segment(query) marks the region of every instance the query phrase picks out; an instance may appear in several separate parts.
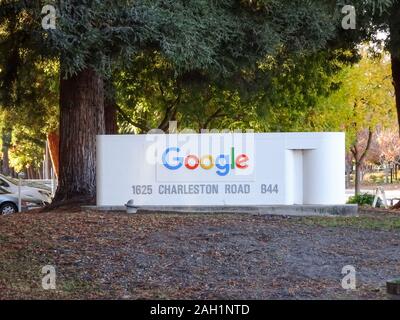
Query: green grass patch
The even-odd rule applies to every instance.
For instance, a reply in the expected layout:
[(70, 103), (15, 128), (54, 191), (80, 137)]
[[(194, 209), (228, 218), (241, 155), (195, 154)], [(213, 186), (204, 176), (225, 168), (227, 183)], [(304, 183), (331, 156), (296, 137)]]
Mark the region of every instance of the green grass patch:
[(59, 281), (62, 283), (56, 284), (58, 288), (65, 293), (70, 294), (75, 294), (73, 295), (85, 293), (95, 292), (99, 290), (98, 286), (93, 282), (81, 280), (79, 279), (66, 279)]
[(368, 216), (364, 217), (360, 216), (358, 217), (310, 217), (302, 218), (300, 222), (309, 225), (315, 225), (325, 227), (348, 227), (362, 229), (383, 230), (396, 231), (400, 231), (400, 217), (395, 216), (380, 216), (374, 217)]
[(9, 242), (9, 237), (5, 235), (0, 234), (0, 244)]

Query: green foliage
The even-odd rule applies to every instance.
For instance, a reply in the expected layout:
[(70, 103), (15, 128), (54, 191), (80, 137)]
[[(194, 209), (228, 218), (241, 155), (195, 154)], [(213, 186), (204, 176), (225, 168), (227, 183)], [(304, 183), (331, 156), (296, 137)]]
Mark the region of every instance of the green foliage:
[(319, 120), (320, 112), (319, 105), (319, 101), (324, 98), (329, 96), (336, 91), (340, 84), (339, 80), (335, 76), (354, 59), (354, 53), (349, 51), (335, 50), (327, 50), (325, 51), (307, 55), (301, 55), (281, 56), (277, 58), (270, 58), (261, 64), (265, 86), (260, 92), (257, 102), (260, 115), (264, 116), (264, 119), (270, 131), (315, 131), (322, 130)]
[(1, 112), (0, 131), (4, 135), (10, 135), (9, 143), (10, 164), (15, 170), (20, 171), (29, 166), (38, 169), (43, 161), (44, 147), (47, 133), (56, 130), (58, 126), (58, 82), (59, 76), (58, 69), (58, 63), (55, 61), (34, 61), (27, 57), (21, 56), (20, 59), (26, 68), (19, 68), (16, 74), (16, 80), (8, 84), (10, 90), (6, 100), (0, 101)]
[(358, 140), (358, 134), (364, 130), (368, 129), (374, 132), (377, 127), (388, 127), (396, 125), (396, 110), (394, 94), (394, 89), (392, 83), (390, 62), (385, 54), (379, 57), (370, 57), (365, 53), (361, 61), (355, 65), (346, 67), (331, 80), (340, 85), (338, 90), (325, 97), (321, 96), (318, 102), (316, 115), (313, 120), (319, 130), (345, 131), (347, 149), (357, 144)]
[(164, 0), (84, 0), (53, 1), (59, 12), (56, 29), (46, 31), (41, 28), (41, 7), (49, 1), (20, 2), (5, 0), (0, 3), (0, 25), (7, 31), (13, 31), (5, 41), (10, 45), (17, 42), (22, 47), (32, 53), (50, 57), (61, 57), (63, 64), (63, 74), (67, 76), (88, 67), (92, 67), (104, 74), (110, 74), (115, 57), (122, 63), (129, 63), (134, 56), (143, 51), (156, 50), (165, 58), (173, 64), (175, 72), (185, 72), (191, 70), (202, 70), (217, 76), (231, 74), (246, 65), (252, 65), (262, 57), (275, 54), (282, 49), (291, 52), (315, 51), (326, 46), (328, 41), (334, 37), (340, 15), (336, 7), (332, 7), (332, 2), (318, 0), (284, 2), (280, 1), (250, 1), (228, 0), (221, 1), (189, 0), (168, 1)]
[[(375, 196), (367, 193), (362, 193), (364, 194), (360, 194), (350, 197), (348, 201), (346, 202), (349, 204), (357, 204), (362, 206), (365, 205), (370, 205), (370, 207), (373, 203), (374, 199)], [(378, 202), (380, 202), (379, 200)]]
[(175, 75), (173, 67), (158, 54), (138, 55), (133, 64), (133, 67), (126, 71), (118, 73), (114, 76), (118, 104), (124, 115), (128, 115), (128, 120), (120, 114), (119, 121), (121, 132), (145, 132), (153, 128), (168, 129), (168, 121), (176, 120), (180, 129), (188, 128), (197, 131), (201, 129), (246, 129), (250, 128), (262, 131), (255, 104), (245, 100), (243, 92), (236, 87), (224, 81), (215, 81), (198, 73), (187, 73), (179, 76)]
[(188, 128), (198, 131), (202, 129), (252, 129), (256, 131), (312, 131), (318, 128), (317, 114), (319, 110), (315, 108), (321, 97), (328, 96), (338, 88), (340, 81), (333, 77), (354, 59), (354, 53), (336, 50), (306, 55), (292, 54), (282, 54), (278, 57), (269, 57), (261, 60), (256, 69), (244, 69), (232, 79), (217, 81), (201, 73), (191, 72), (176, 76), (172, 65), (156, 53), (139, 55), (133, 62), (131, 68), (115, 74), (114, 78), (119, 106), (131, 121), (127, 121), (125, 116), (119, 117), (121, 132), (145, 132), (152, 128), (165, 128), (165, 120), (177, 120), (179, 129)]

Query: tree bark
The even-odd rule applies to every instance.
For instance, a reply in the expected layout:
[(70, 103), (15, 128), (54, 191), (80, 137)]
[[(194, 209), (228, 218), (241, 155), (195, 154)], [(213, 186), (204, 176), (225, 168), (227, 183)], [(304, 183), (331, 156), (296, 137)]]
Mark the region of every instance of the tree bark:
[(104, 84), (105, 95), (104, 100), (104, 107), (105, 129), (105, 134), (118, 134), (117, 117), (117, 105), (115, 95), (115, 89), (113, 84), (111, 80), (106, 80)]
[(398, 119), (399, 127), (400, 125), (400, 1), (397, 1), (393, 6), (389, 19), (390, 37), (390, 48), (392, 68), (393, 84), (394, 84), (396, 99), (396, 104)]
[(360, 162), (356, 161), (355, 166), (355, 195), (359, 195), (361, 191), (361, 178), (360, 180), (361, 171), (360, 173), (361, 166)]
[[(11, 176), (11, 172), (9, 162), (9, 149), (11, 142), (11, 129), (9, 128), (3, 128), (2, 137), (2, 152), (3, 156), (2, 163), (2, 173), (7, 176)], [(5, 121), (9, 121), (8, 119)]]
[(158, 127), (158, 129), (160, 129), (166, 132), (168, 130), (170, 121), (174, 121), (176, 120), (177, 110), (177, 106), (174, 104), (171, 105), (166, 108), (166, 109), (164, 117), (160, 123)]
[(96, 134), (104, 134), (105, 130), (104, 113), (104, 89), (103, 79), (93, 69), (84, 69), (75, 75), (67, 79), (61, 79), (60, 84), (60, 138), (59, 161), (59, 173), (58, 186), (55, 197), (55, 204), (62, 202), (67, 203), (94, 203), (96, 194)]
[(3, 143), (2, 151), (3, 155), (2, 168), (2, 173), (7, 176), (10, 176), (11, 171), (10, 173), (9, 156), (9, 146)]
[(108, 134), (117, 134), (118, 132), (117, 119), (117, 111), (115, 101), (111, 101), (107, 100), (109, 101), (105, 101), (104, 113), (105, 121), (105, 133)]
[[(392, 68), (393, 84), (395, 89), (396, 105), (398, 120), (399, 128), (400, 126), (400, 58), (396, 57), (392, 55), (391, 62), (392, 60)], [(400, 129), (399, 132), (400, 134)]]

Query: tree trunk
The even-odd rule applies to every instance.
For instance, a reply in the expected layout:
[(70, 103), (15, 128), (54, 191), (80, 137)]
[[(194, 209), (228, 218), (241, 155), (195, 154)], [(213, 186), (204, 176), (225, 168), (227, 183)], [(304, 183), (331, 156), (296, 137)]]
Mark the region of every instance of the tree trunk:
[(9, 162), (9, 149), (11, 141), (11, 130), (6, 128), (4, 128), (2, 134), (2, 152), (3, 156), (2, 167), (2, 173), (7, 176), (11, 176), (11, 172)]
[(345, 187), (346, 189), (350, 188), (351, 182), (351, 176), (352, 166), (352, 162), (346, 159), (345, 164)]
[(361, 163), (360, 163), (356, 161), (355, 166), (355, 195), (359, 195), (361, 191)]
[(47, 137), (47, 141), (46, 141), (44, 158), (43, 163), (43, 179), (50, 179), (51, 166), (51, 162), (49, 149), (48, 136)]
[(96, 134), (104, 134), (105, 130), (104, 119), (104, 91), (102, 78), (93, 69), (86, 69), (67, 79), (61, 79), (60, 84), (60, 135), (59, 168), (58, 186), (55, 197), (55, 204), (62, 202), (67, 203), (94, 203), (96, 192)]
[(10, 176), (11, 171), (10, 173), (9, 158), (9, 146), (3, 144), (2, 152), (3, 154), (2, 169), (2, 173), (7, 176)]
[(27, 173), (26, 178), (28, 179), (32, 179), (32, 171), (31, 167), (27, 167), (26, 169)]
[(357, 146), (357, 140), (356, 142), (350, 150), (354, 158), (355, 164), (355, 195), (356, 195), (360, 194), (361, 188), (361, 166), (363, 165), (365, 157), (369, 151), (371, 144), (373, 136), (373, 133), (370, 128), (368, 131), (368, 138), (366, 146), (363, 152), (360, 155), (360, 151)]
[(45, 177), (44, 172), (44, 164), (46, 163), (42, 162), (40, 166), (37, 170), (37, 175), (38, 179), (42, 180), (46, 179), (43, 177)]
[(391, 40), (390, 41), (390, 48), (392, 67), (393, 84), (394, 84), (396, 99), (396, 103), (398, 118), (398, 122), (400, 127), (400, 1), (397, 1), (393, 6), (389, 19), (390, 35)]
[(105, 104), (104, 112), (105, 122), (105, 133), (108, 134), (116, 134), (118, 133), (117, 120), (117, 110), (115, 104), (114, 102), (114, 104), (109, 101)]
[(105, 86), (104, 84), (105, 89), (104, 106), (105, 129), (105, 134), (117, 134), (118, 132), (117, 119), (117, 109), (115, 97), (115, 90), (113, 85), (111, 81), (105, 81)]
[(399, 128), (400, 126), (400, 58), (396, 57), (392, 55), (391, 62), (392, 60), (392, 69), (393, 83), (395, 90), (396, 101), (396, 105), (398, 120)]
[(54, 173), (57, 178), (58, 178), (59, 174), (59, 136), (57, 132), (52, 132), (47, 135), (47, 143)]

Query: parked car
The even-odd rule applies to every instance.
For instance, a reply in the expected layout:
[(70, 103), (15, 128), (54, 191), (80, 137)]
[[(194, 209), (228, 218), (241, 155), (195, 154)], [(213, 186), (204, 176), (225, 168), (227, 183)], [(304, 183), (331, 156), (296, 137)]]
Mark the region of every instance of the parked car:
[[(7, 215), (12, 214), (18, 212), (18, 196), (9, 192), (3, 188), (1, 186), (0, 189), (0, 215)], [(28, 203), (24, 201), (21, 201), (21, 209), (22, 211), (26, 211), (28, 206)]]
[[(22, 183), (21, 188), (22, 201), (29, 202), (41, 205), (48, 204), (51, 202), (51, 192), (45, 187), (47, 186), (40, 187), (29, 185)], [(1, 187), (12, 194), (18, 195), (18, 180), (6, 176), (0, 175), (0, 187)]]

